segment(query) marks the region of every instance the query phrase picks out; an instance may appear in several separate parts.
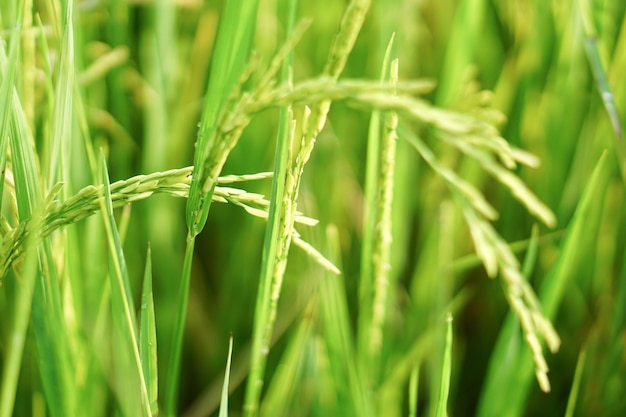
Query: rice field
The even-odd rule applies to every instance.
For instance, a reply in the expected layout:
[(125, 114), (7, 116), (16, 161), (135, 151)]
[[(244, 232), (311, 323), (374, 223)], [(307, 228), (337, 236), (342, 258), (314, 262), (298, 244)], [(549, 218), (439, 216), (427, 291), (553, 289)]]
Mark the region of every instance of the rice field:
[(616, 0), (538, 1), (472, 0), (299, 2), (295, 0), (79, 0), (11, 0), (0, 5), (0, 237), (0, 416), (412, 416), (622, 415), (626, 413), (626, 265), (625, 215), (626, 153), (623, 128), (626, 103), (626, 3)]

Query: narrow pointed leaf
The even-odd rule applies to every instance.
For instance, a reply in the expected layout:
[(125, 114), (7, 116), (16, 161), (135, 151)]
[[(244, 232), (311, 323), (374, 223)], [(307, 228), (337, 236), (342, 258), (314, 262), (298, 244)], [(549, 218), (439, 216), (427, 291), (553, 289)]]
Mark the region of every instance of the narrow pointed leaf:
[(221, 400), (219, 412), (219, 417), (228, 417), (228, 400), (229, 390), (230, 374), (232, 357), (233, 349), (233, 340), (232, 335), (229, 340), (229, 347), (224, 379), (221, 396)]
[(452, 315), (449, 313), (446, 322), (446, 335), (442, 369), (442, 375), (438, 401), (435, 416), (438, 417), (447, 417), (447, 407), (450, 388), (450, 384), (452, 361), (452, 342), (453, 338), (452, 325)]
[(152, 416), (158, 415), (158, 382), (157, 349), (156, 326), (152, 284), (152, 269), (151, 250), (149, 245), (147, 253), (143, 284), (141, 303), (140, 330), (140, 353), (143, 373), (146, 383)]
[(122, 343), (115, 352), (118, 363), (131, 365), (124, 377), (129, 388), (133, 390), (133, 384), (136, 392), (118, 392), (119, 397), (126, 412), (135, 413), (139, 412), (146, 417), (151, 417), (150, 403), (140, 357), (137, 334), (138, 328), (125, 258), (117, 226), (114, 217), (108, 173), (105, 158), (102, 154), (101, 163), (101, 176), (104, 186), (101, 202), (101, 209), (109, 247), (111, 269), (110, 274), (111, 298), (113, 318), (116, 326), (117, 336)]

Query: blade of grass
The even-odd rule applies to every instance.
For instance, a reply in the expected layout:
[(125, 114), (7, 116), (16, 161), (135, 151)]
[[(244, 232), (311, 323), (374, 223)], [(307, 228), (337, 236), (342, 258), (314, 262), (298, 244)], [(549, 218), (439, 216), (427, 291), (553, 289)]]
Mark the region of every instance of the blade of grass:
[(147, 417), (151, 417), (150, 398), (148, 393), (139, 350), (139, 344), (137, 334), (137, 321), (133, 304), (128, 273), (125, 258), (113, 212), (108, 172), (103, 154), (101, 160), (101, 176), (104, 186), (103, 195), (101, 201), (101, 210), (111, 257), (110, 261), (112, 268), (110, 275), (111, 295), (113, 321), (119, 326), (120, 338), (123, 344), (116, 349), (117, 359), (124, 361), (124, 356), (128, 355), (132, 364), (131, 369), (126, 370), (125, 377), (137, 382), (138, 385), (126, 384), (132, 391), (122, 393), (121, 403), (128, 406), (127, 413), (132, 409), (131, 415), (138, 412)]
[(178, 388), (179, 384), (181, 363), (182, 347), (186, 317), (188, 298), (195, 242), (195, 238), (188, 234), (187, 236), (183, 267), (177, 302), (176, 320), (174, 326), (168, 369), (168, 377), (165, 394), (164, 405), (164, 413), (165, 417), (173, 417), (176, 415)]
[(231, 336), (229, 340), (229, 345), (227, 361), (222, 391), (219, 412), (219, 417), (228, 417), (228, 405), (229, 387), (230, 373), (232, 357), (233, 349), (233, 337)]
[(188, 233), (184, 260), (171, 348), (164, 404), (164, 417), (172, 417), (177, 414), (177, 399), (180, 374), (182, 345), (187, 306), (195, 239), (206, 223), (216, 180), (212, 175), (218, 176), (230, 150), (210, 142), (217, 127), (218, 118), (237, 83), (244, 69), (255, 28), (258, 1), (232, 0), (227, 2), (219, 25), (210, 79), (207, 88), (194, 159), (194, 170), (186, 210)]
[(598, 209), (597, 205), (603, 201), (602, 196), (606, 190), (614, 169), (613, 161), (609, 159), (605, 151), (598, 161), (582, 196), (566, 237), (563, 242), (562, 252), (555, 264), (544, 280), (539, 292), (541, 303), (547, 318), (553, 318), (557, 312), (563, 292), (568, 284), (568, 278), (573, 275), (577, 264), (576, 259), (582, 259), (578, 256), (584, 249), (580, 243), (587, 241), (584, 237), (586, 232), (585, 228), (587, 223), (598, 217), (594, 215)]
[[(11, 120), (11, 102), (13, 95), (13, 90), (17, 71), (19, 44), (19, 36), (15, 32), (9, 47), (9, 53), (8, 60), (1, 65), (2, 69), (2, 81), (0, 85), (0, 181), (0, 196), (4, 196), (4, 186), (6, 173), (7, 157), (8, 136)], [(6, 53), (4, 43), (0, 41), (1, 57), (6, 59)], [(2, 198), (0, 198), (0, 210), (2, 207)]]
[[(623, 332), (626, 325), (626, 263), (623, 263), (619, 275), (618, 286), (615, 290), (615, 301), (611, 313), (610, 339), (608, 341), (609, 350), (608, 357), (605, 361), (601, 374), (601, 378), (606, 382), (608, 387), (600, 400), (609, 404), (622, 402), (623, 390), (622, 391), (624, 370), (623, 357), (625, 344), (623, 338)], [(626, 259), (623, 254), (621, 259)]]
[[(33, 299), (32, 314), (32, 324), (37, 350), (37, 356), (46, 402), (53, 417), (74, 416), (78, 415), (76, 406), (78, 393), (74, 377), (75, 373), (72, 361), (72, 352), (70, 351), (61, 312), (48, 297), (49, 282), (56, 283), (57, 275), (47, 276), (40, 272), (37, 277)], [(39, 258), (52, 259), (49, 242), (43, 242), (43, 248), (39, 250), (45, 254)], [(54, 298), (59, 300), (58, 288), (52, 289), (57, 293)]]
[[(40, 271), (36, 280), (31, 311), (41, 377), (46, 398), (50, 405), (52, 416), (74, 416), (76, 411), (76, 391), (73, 366), (71, 360), (71, 352), (67, 340), (59, 289), (50, 241), (45, 239), (38, 247)], [(41, 208), (42, 196), (33, 139), (17, 91), (13, 88), (11, 105), (12, 117), (9, 139), (13, 168), (18, 217), (21, 222), (34, 219), (32, 234), (38, 234), (42, 226), (40, 218), (47, 207)], [(5, 50), (0, 49), (0, 64), (3, 68), (6, 61)]]
[(299, 317), (299, 321), (290, 337), (287, 347), (281, 358), (281, 365), (277, 370), (268, 386), (264, 399), (261, 405), (260, 415), (267, 416), (289, 415), (294, 406), (300, 409), (309, 409), (308, 399), (304, 405), (298, 397), (298, 390), (302, 385), (303, 373), (306, 368), (307, 352), (307, 346), (311, 344), (315, 337), (314, 331), (318, 299), (317, 293), (309, 299)]
[(441, 328), (441, 320), (444, 316), (451, 324), (453, 311), (449, 308), (453, 305), (454, 274), (452, 269), (448, 267), (452, 263), (454, 256), (454, 246), (449, 244), (458, 236), (455, 225), (455, 219), (462, 210), (450, 200), (444, 200), (439, 205), (437, 226), (438, 232), (435, 242), (437, 246), (436, 251), (436, 271), (431, 279), (437, 277), (431, 283), (428, 319), (437, 330), (430, 355), (426, 365), (430, 375), (428, 383), (431, 393), (429, 401), (431, 414), (437, 413), (437, 409), (441, 404), (441, 389), (444, 383), (449, 385), (450, 375), (445, 373), (446, 369), (441, 369), (442, 363), (446, 363), (446, 359), (448, 344), (448, 329)]
[[(360, 359), (360, 366), (368, 383), (373, 383), (374, 375), (370, 375), (370, 347), (373, 330), (373, 314), (374, 272), (373, 267), (374, 251), (376, 244), (375, 236), (376, 230), (376, 222), (380, 215), (377, 202), (379, 195), (380, 168), (381, 162), (380, 152), (382, 139), (382, 112), (374, 111), (371, 115), (368, 133), (367, 155), (364, 191), (364, 207), (363, 232), (360, 263), (361, 269), (359, 280), (359, 307), (357, 355)], [(383, 59), (380, 81), (385, 82), (389, 80), (391, 56), (395, 35), (392, 36), (387, 45)]]
[(227, 100), (237, 84), (246, 65), (254, 31), (258, 6), (258, 1), (232, 0), (227, 2), (219, 25), (211, 73), (204, 103), (194, 158), (194, 172), (187, 207), (187, 224), (192, 236), (197, 235), (203, 228), (207, 218), (215, 179), (206, 177), (213, 173), (205, 172), (207, 168), (206, 163), (209, 158), (215, 158), (219, 161), (223, 155), (210, 155), (214, 145), (210, 140), (216, 140), (213, 134), (216, 129), (219, 116), (224, 111)]
[(566, 411), (564, 415), (566, 417), (574, 417), (575, 410), (582, 379), (583, 371), (585, 366), (586, 358), (586, 350), (587, 349), (583, 348), (579, 355), (577, 362), (576, 368), (572, 385), (568, 399)]
[[(47, 74), (48, 93), (50, 94), (50, 105), (45, 107), (50, 127), (37, 135), (42, 138), (43, 147), (50, 150), (49, 154), (39, 153), (42, 166), (42, 185), (53, 190), (60, 184), (64, 185), (60, 190), (60, 200), (66, 200), (73, 191), (73, 178), (79, 177), (80, 167), (72, 164), (72, 157), (75, 153), (74, 116), (74, 95), (79, 92), (74, 83), (76, 70), (75, 57), (74, 10), (72, 2), (64, 2), (58, 21), (59, 25), (60, 44), (54, 71)], [(85, 358), (87, 354), (80, 337), (83, 312), (81, 306), (83, 279), (80, 257), (76, 256), (80, 244), (76, 227), (72, 225), (58, 232), (55, 237), (52, 255), (55, 260), (63, 260), (54, 263), (58, 266), (58, 279), (53, 281), (54, 286), (58, 280), (62, 306), (62, 311), (65, 328), (68, 357), (75, 369), (83, 369), (86, 365)], [(77, 393), (74, 413), (82, 414), (91, 408), (84, 402), (86, 394), (91, 387), (82, 384), (80, 393)], [(41, 35), (40, 42), (42, 52), (48, 52), (47, 40)], [(43, 161), (46, 157), (50, 157), (48, 161)]]
[(73, 117), (74, 67), (73, 18), (72, 2), (66, 2), (66, 8), (63, 18), (63, 26), (62, 43), (59, 58), (59, 62), (55, 72), (59, 74), (55, 88), (54, 101), (54, 112), (52, 121), (51, 134), (48, 138), (51, 142), (50, 146), (52, 150), (49, 163), (50, 171), (46, 179), (50, 182), (49, 187), (60, 181), (66, 184), (63, 191), (63, 199), (67, 198), (70, 188), (70, 177), (69, 172), (71, 151), (71, 125)]
[[(267, 356), (273, 330), (273, 324), (271, 320), (270, 301), (275, 268), (277, 262), (280, 228), (285, 209), (284, 204), (286, 182), (288, 166), (291, 161), (292, 133), (292, 113), (290, 105), (280, 108), (274, 166), (274, 172), (268, 217), (264, 240), (261, 268), (255, 310), (250, 372), (246, 388), (246, 396), (244, 402), (244, 412), (251, 416), (257, 415), (265, 370)], [(290, 0), (286, 17), (286, 32), (288, 36), (294, 30), (298, 0)], [(281, 72), (282, 81), (290, 82), (290, 77), (292, 54), (285, 56)]]
[[(324, 341), (326, 345), (338, 404), (343, 415), (356, 415), (365, 417), (375, 415), (373, 403), (367, 394), (369, 386), (362, 376), (363, 371), (355, 354), (356, 349), (350, 326), (351, 322), (346, 294), (345, 283), (343, 277), (326, 272), (321, 280), (319, 294), (319, 302), (324, 333)], [(340, 258), (340, 247), (339, 232), (335, 226), (328, 226), (326, 234), (331, 258), (336, 263)]]
[(444, 105), (449, 105), (459, 93), (461, 85), (463, 74), (474, 60), (476, 51), (479, 46), (479, 38), (482, 33), (482, 28), (487, 8), (487, 2), (483, 0), (461, 0), (456, 10), (451, 27), (452, 28), (449, 41), (446, 50), (444, 64), (442, 65), (443, 71), (440, 78), (440, 85), (437, 92), (437, 103)]
[(22, 16), (21, 26), (22, 32), (20, 36), (22, 43), (22, 70), (20, 91), (22, 100), (22, 104), (28, 125), (35, 129), (35, 98), (37, 71), (36, 62), (35, 33), (33, 29), (33, 18), (37, 13), (34, 9), (34, 5), (32, 0), (28, 0), (23, 2), (19, 7), (24, 9)]
[(441, 382), (435, 415), (437, 417), (447, 417), (447, 412), (448, 401), (450, 386), (451, 371), (452, 363), (452, 342), (453, 338), (452, 325), (452, 315), (448, 313), (446, 321), (446, 335), (445, 344), (442, 367), (442, 373)]
[(150, 246), (148, 246), (142, 291), (140, 325), (140, 354), (143, 374), (145, 378), (149, 398), (149, 402), (152, 416), (158, 416), (158, 378), (157, 355), (157, 344), (155, 315), (152, 285), (152, 268), (151, 251)]
[[(582, 17), (585, 34), (584, 46), (586, 54), (594, 76), (595, 82), (601, 97), (604, 106), (611, 123), (614, 132), (617, 139), (623, 141), (623, 133), (619, 114), (612, 89), (608, 79), (606, 71), (601, 58), (598, 46), (598, 38), (594, 27), (589, 4), (585, 7), (584, 0), (578, 0), (578, 7)], [(586, 3), (592, 3), (588, 1)]]
[(13, 325), (3, 364), (2, 381), (0, 385), (0, 417), (9, 417), (13, 415), (13, 409), (17, 390), (24, 347), (27, 337), (27, 330), (31, 315), (31, 308), (34, 289), (38, 271), (37, 252), (35, 247), (31, 247), (27, 252), (25, 263), (26, 266), (19, 278), (21, 282), (18, 291), (13, 320)]
[(419, 377), (419, 373), (420, 367), (419, 363), (416, 363), (413, 368), (410, 375), (409, 384), (409, 390), (408, 394), (409, 402), (409, 409), (408, 413), (409, 417), (417, 417), (418, 401)]
[[(615, 310), (613, 313), (614, 319), (611, 328), (611, 339), (616, 342), (621, 337), (620, 333), (626, 325), (626, 262), (622, 267), (619, 277), (619, 284), (616, 291), (617, 295), (616, 298), (617, 302), (615, 306)], [(622, 256), (622, 259), (626, 259), (626, 248), (625, 252)]]

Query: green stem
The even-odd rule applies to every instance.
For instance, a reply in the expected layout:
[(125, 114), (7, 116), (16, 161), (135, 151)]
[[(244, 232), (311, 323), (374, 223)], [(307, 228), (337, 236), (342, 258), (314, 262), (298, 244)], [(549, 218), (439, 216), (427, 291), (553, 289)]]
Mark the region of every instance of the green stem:
[(175, 417), (177, 408), (177, 400), (180, 378), (181, 360), (183, 339), (187, 308), (194, 248), (195, 244), (195, 236), (188, 234), (187, 239), (182, 276), (178, 298), (178, 308), (170, 355), (168, 374), (168, 382), (166, 387), (164, 407), (164, 417)]
[[(254, 327), (250, 374), (247, 383), (244, 405), (244, 415), (252, 417), (258, 414), (260, 400), (271, 335), (273, 331), (274, 322), (271, 318), (271, 303), (272, 283), (276, 278), (274, 274), (277, 258), (279, 240), (287, 237), (280, 236), (281, 220), (286, 209), (284, 202), (285, 186), (289, 161), (289, 151), (291, 143), (290, 127), (292, 115), (289, 107), (283, 107), (280, 111), (276, 153), (268, 220), (265, 236), (261, 272), (255, 309)], [(292, 0), (289, 4), (287, 19), (288, 32), (292, 31), (294, 26), (297, 6), (297, 0)], [(284, 59), (281, 78), (288, 81), (291, 64), (291, 53)]]
[(31, 315), (31, 309), (33, 293), (37, 274), (37, 252), (35, 247), (32, 247), (27, 258), (25, 263), (26, 267), (20, 284), (18, 290), (15, 311), (13, 331), (11, 335), (5, 362), (0, 393), (0, 417), (9, 417), (12, 415), (22, 359), (27, 330)]

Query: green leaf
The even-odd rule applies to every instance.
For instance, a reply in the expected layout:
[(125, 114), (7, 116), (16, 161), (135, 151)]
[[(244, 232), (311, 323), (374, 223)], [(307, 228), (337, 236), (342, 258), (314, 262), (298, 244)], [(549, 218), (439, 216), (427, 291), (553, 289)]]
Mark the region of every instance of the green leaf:
[(447, 417), (447, 407), (450, 388), (450, 384), (452, 361), (452, 342), (453, 338), (452, 325), (452, 315), (448, 314), (446, 322), (446, 335), (442, 369), (442, 373), (441, 382), (435, 415), (437, 417)]
[[(26, 333), (29, 318), (36, 273), (36, 257), (31, 250), (29, 268), (25, 271), (18, 295), (14, 316), (10, 347), (4, 363), (0, 393), (0, 417), (8, 417), (12, 415), (22, 358)], [(6, 52), (4, 48), (4, 44), (0, 41), (0, 57), (2, 57), (1, 73), (2, 79), (0, 87), (0, 208), (2, 207), (7, 157), (8, 132), (11, 124), (11, 114), (14, 83), (18, 59), (19, 37), (13, 35), (10, 46), (10, 54), (6, 63)]]
[[(364, 371), (357, 359), (355, 346), (350, 325), (351, 321), (346, 294), (346, 288), (343, 277), (326, 273), (321, 279), (319, 293), (319, 301), (324, 338), (334, 384), (333, 390), (336, 394), (338, 401), (339, 412), (345, 415), (371, 416), (375, 414), (374, 402), (367, 394), (369, 389), (368, 382), (363, 377)], [(331, 259), (335, 262), (340, 259), (340, 244), (339, 233), (336, 227), (328, 227), (326, 233)]]
[(227, 0), (219, 25), (210, 76), (204, 103), (194, 158), (194, 169), (186, 209), (186, 217), (188, 232), (184, 263), (179, 292), (177, 314), (173, 335), (168, 374), (169, 382), (166, 389), (164, 412), (166, 417), (174, 416), (177, 412), (176, 408), (184, 328), (195, 238), (202, 230), (206, 222), (211, 204), (215, 183), (211, 183), (207, 169), (220, 171), (222, 166), (211, 166), (210, 160), (219, 165), (224, 163), (227, 155), (219, 149), (215, 151), (211, 139), (217, 128), (217, 123), (220, 115), (225, 109), (228, 98), (237, 84), (246, 64), (256, 25), (258, 0)]
[[(9, 417), (13, 415), (13, 410), (20, 372), (29, 321), (31, 314), (31, 308), (34, 288), (38, 273), (37, 252), (33, 246), (27, 253), (25, 261), (26, 267), (20, 277), (21, 283), (18, 289), (10, 337), (10, 342), (6, 345), (7, 353), (4, 358), (2, 376), (0, 387), (0, 417)], [(50, 402), (60, 408), (62, 404)]]
[[(19, 36), (13, 36), (9, 47), (10, 53), (7, 60), (4, 48), (4, 44), (0, 43), (2, 62), (2, 69), (1, 73), (2, 77), (2, 81), (0, 85), (0, 196), (4, 195), (3, 194), (6, 172), (8, 136), (11, 120), (11, 106), (12, 102), (14, 85), (17, 69), (19, 45)], [(0, 210), (2, 207), (2, 198), (0, 198)]]
[(599, 92), (607, 114), (609, 117), (613, 130), (617, 139), (623, 141), (623, 132), (620, 120), (620, 114), (617, 108), (614, 94), (609, 81), (605, 67), (602, 61), (598, 45), (598, 38), (594, 26), (590, 8), (583, 5), (583, 0), (579, 0), (578, 3), (585, 31), (584, 48), (595, 79), (596, 86)]
[(583, 349), (580, 353), (578, 359), (574, 376), (570, 392), (568, 399), (565, 417), (574, 417), (575, 410), (578, 397), (581, 385), (582, 378), (583, 372), (585, 366), (586, 358), (586, 349)]
[(153, 416), (158, 415), (158, 382), (157, 349), (156, 326), (152, 284), (152, 270), (151, 251), (150, 246), (148, 246), (144, 276), (141, 303), (140, 328), (140, 354), (142, 366), (142, 370), (146, 383), (149, 399), (150, 408)]
[[(74, 384), (74, 372), (72, 368), (71, 355), (67, 340), (59, 289), (50, 242), (46, 240), (38, 246), (39, 260), (39, 272), (35, 274), (29, 273), (26, 279), (35, 279), (32, 307), (32, 320), (44, 393), (51, 405), (52, 416), (75, 416), (76, 388)], [(34, 236), (41, 231), (44, 208), (41, 188), (38, 175), (38, 164), (31, 132), (16, 90), (12, 88), (10, 93), (12, 120), (10, 127), (9, 138), (18, 215), (20, 221), (31, 220), (31, 232)], [(0, 63), (5, 64), (6, 58), (2, 49)], [(33, 283), (25, 283), (24, 291), (30, 288)]]
[(137, 323), (125, 258), (117, 226), (114, 218), (108, 172), (104, 155), (101, 155), (101, 176), (104, 186), (101, 202), (101, 211), (104, 222), (109, 249), (111, 270), (109, 276), (111, 291), (111, 304), (113, 317), (115, 344), (120, 343), (116, 347), (114, 356), (117, 368), (117, 392), (122, 407), (127, 415), (135, 415), (139, 413), (147, 417), (151, 417), (150, 400), (148, 393), (138, 346)]
[[(258, 411), (266, 364), (266, 352), (269, 348), (270, 339), (274, 324), (271, 320), (270, 301), (278, 248), (281, 240), (280, 231), (281, 222), (284, 215), (284, 199), (286, 179), (291, 157), (292, 121), (292, 113), (290, 105), (281, 108), (279, 118), (277, 140), (274, 163), (274, 171), (267, 226), (265, 231), (261, 269), (259, 280), (257, 297), (255, 305), (254, 324), (251, 359), (251, 369), (246, 389), (244, 408), (249, 415), (256, 415)], [(293, 29), (295, 22), (297, 0), (291, 0), (289, 3), (286, 26), (289, 34)], [(281, 77), (284, 81), (289, 82), (289, 72), (291, 68), (291, 54), (287, 54), (282, 67)]]
[(235, 88), (246, 65), (253, 35), (255, 31), (258, 4), (257, 0), (230, 0), (225, 3), (225, 8), (220, 20), (209, 81), (205, 98), (194, 158), (194, 171), (187, 208), (187, 224), (193, 236), (197, 235), (203, 228), (207, 218), (211, 202), (211, 196), (214, 184), (205, 184), (207, 174), (205, 165), (207, 159), (216, 156), (208, 154), (212, 151), (211, 139), (216, 129), (219, 116), (224, 111), (227, 100)]
[(232, 335), (229, 340), (229, 347), (228, 352), (227, 363), (225, 371), (224, 380), (221, 395), (221, 401), (219, 411), (219, 417), (228, 417), (228, 399), (229, 391), (230, 371), (232, 359), (233, 347), (233, 340)]
[[(370, 338), (373, 330), (374, 290), (374, 275), (373, 264), (374, 250), (376, 246), (375, 238), (376, 220), (378, 216), (379, 205), (377, 204), (380, 184), (380, 153), (382, 138), (382, 111), (372, 111), (368, 132), (366, 166), (363, 231), (363, 243), (361, 248), (360, 261), (361, 270), (359, 280), (359, 308), (357, 346), (357, 353), (362, 371), (369, 374), (370, 366), (370, 357), (369, 352)], [(391, 57), (395, 36), (392, 36), (388, 42), (381, 67), (380, 81), (385, 82), (389, 80)], [(369, 378), (373, 375), (368, 375), (367, 382), (370, 383)]]
[(412, 369), (409, 381), (409, 393), (408, 391), (409, 399), (409, 417), (417, 417), (418, 396), (419, 378), (419, 372), (420, 368), (419, 363), (416, 363)]

